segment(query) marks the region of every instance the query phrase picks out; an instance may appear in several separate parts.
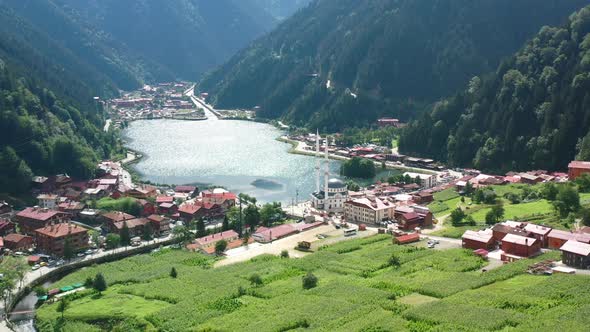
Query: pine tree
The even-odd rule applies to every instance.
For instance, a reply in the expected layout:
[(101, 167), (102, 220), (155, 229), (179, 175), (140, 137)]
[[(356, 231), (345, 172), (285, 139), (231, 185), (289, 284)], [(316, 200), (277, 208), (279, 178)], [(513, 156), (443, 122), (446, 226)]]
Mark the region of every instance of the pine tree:
[(108, 286), (106, 281), (102, 273), (98, 273), (95, 277), (93, 283), (93, 288), (99, 292), (99, 294), (103, 294), (101, 293), (106, 290)]
[(121, 230), (120, 237), (120, 241), (121, 245), (127, 247), (129, 244), (130, 246), (130, 234), (127, 222), (124, 222)]

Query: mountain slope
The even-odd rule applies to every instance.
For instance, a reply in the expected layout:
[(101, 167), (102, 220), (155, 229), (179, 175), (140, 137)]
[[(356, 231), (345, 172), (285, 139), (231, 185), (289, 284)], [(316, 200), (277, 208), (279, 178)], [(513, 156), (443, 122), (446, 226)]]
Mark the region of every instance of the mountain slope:
[(402, 152), (418, 154), (448, 161), (449, 165), (472, 166), (485, 170), (497, 171), (541, 169), (565, 169), (568, 162), (576, 156), (586, 161), (590, 158), (590, 6), (572, 15), (566, 25), (559, 28), (545, 27), (517, 53), (501, 64), (495, 73), (489, 77), (472, 79), (465, 91), (437, 104), (434, 109), (406, 129), (400, 140), (400, 148)]
[(113, 0), (54, 0), (52, 1), (65, 11), (77, 15), (110, 38), (122, 43), (138, 54), (163, 66), (178, 78), (193, 80), (209, 70), (220, 64), (248, 43), (270, 29), (276, 23), (275, 19), (262, 10), (245, 10), (242, 5), (238, 5), (232, 0), (191, 0), (157, 1), (131, 0), (127, 1)]
[(213, 103), (221, 108), (261, 106), (260, 117), (282, 117), (297, 124), (307, 124), (334, 130), (354, 124), (359, 125), (370, 123), (379, 115), (392, 115), (407, 119), (425, 104), (455, 92), (474, 75), (493, 70), (503, 57), (515, 51), (543, 25), (563, 22), (568, 15), (586, 3), (582, 0), (548, 0), (540, 2), (535, 0), (437, 0), (433, 1), (413, 0), (338, 1), (317, 0), (285, 21), (268, 35), (254, 42), (224, 65), (203, 79), (199, 89), (210, 94)]

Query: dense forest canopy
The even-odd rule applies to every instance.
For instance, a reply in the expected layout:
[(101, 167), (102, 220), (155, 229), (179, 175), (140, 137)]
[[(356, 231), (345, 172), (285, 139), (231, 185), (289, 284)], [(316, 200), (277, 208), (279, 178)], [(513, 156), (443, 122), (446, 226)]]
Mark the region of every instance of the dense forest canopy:
[(346, 0), (321, 0), (313, 2), (279, 25), (273, 32), (257, 40), (226, 63), (203, 79), (199, 88), (201, 92), (209, 92), (213, 103), (222, 108), (261, 106), (259, 116), (270, 118), (281, 117), (295, 124), (337, 130), (345, 127), (371, 124), (377, 116), (386, 115), (409, 119), (427, 104), (455, 92), (475, 75), (494, 70), (502, 58), (513, 53), (543, 25), (563, 23), (569, 14), (588, 2), (581, 0), (483, 0), (479, 1), (461, 0), (382, 0), (368, 1)]
[(472, 78), (465, 90), (450, 98), (438, 102), (431, 111), (407, 127), (400, 139), (400, 150), (446, 161), (451, 165), (470, 166), (485, 170), (498, 171), (536, 169), (564, 169), (569, 161), (576, 157), (589, 160), (590, 154), (590, 6), (570, 16), (567, 25), (559, 27), (544, 26), (536, 36), (517, 53), (502, 63), (491, 76)]
[(116, 138), (113, 133), (107, 134), (102, 132), (100, 123), (93, 123), (91, 119), (97, 119), (96, 114), (100, 114), (99, 109), (89, 110), (85, 113), (72, 106), (62, 102), (54, 93), (47, 89), (37, 85), (26, 79), (16, 75), (3, 63), (0, 69), (0, 128), (3, 138), (0, 142), (0, 192), (16, 194), (22, 193), (29, 187), (32, 174), (46, 175), (64, 173), (77, 178), (88, 178), (92, 176), (98, 160), (110, 156), (118, 146)]

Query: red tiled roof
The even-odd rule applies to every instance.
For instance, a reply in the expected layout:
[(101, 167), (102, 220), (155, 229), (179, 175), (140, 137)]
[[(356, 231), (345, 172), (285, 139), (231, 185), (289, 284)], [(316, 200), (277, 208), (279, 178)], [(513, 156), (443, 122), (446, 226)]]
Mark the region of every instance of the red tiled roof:
[(407, 234), (396, 237), (396, 240), (401, 244), (415, 242), (420, 240), (420, 235), (417, 233), (410, 233), (412, 234)]
[(63, 237), (69, 234), (74, 234), (87, 232), (87, 230), (77, 225), (71, 225), (67, 223), (62, 223), (60, 224), (52, 225), (44, 227), (45, 228), (36, 229), (35, 232), (41, 234), (51, 237), (57, 238), (59, 237)]
[(185, 193), (189, 193), (195, 191), (197, 188), (194, 186), (176, 186), (174, 190), (176, 192)]
[(149, 220), (145, 218), (139, 218), (137, 219), (133, 219), (114, 223), (114, 227), (118, 229), (123, 229), (124, 225), (127, 224), (128, 229), (132, 229), (140, 226), (144, 226), (149, 223)]
[(584, 256), (589, 256), (590, 254), (590, 244), (583, 243), (571, 240), (568, 240), (560, 249), (560, 250)]
[(180, 212), (188, 214), (195, 214), (201, 207), (201, 205), (193, 204), (195, 203), (191, 204), (190, 203), (188, 204), (184, 204), (179, 207), (178, 212)]
[(203, 246), (208, 245), (212, 243), (215, 243), (221, 240), (227, 240), (229, 239), (238, 237), (238, 233), (233, 230), (229, 230), (223, 232), (210, 235), (196, 239), (195, 242), (198, 245)]
[(174, 197), (170, 196), (158, 196), (156, 199), (156, 203), (172, 203), (174, 201)]
[(136, 217), (123, 212), (116, 211), (112, 211), (114, 212), (110, 212), (103, 214), (103, 217), (112, 221), (116, 222), (133, 219)]
[(12, 233), (7, 235), (4, 237), (4, 242), (8, 242), (17, 243), (26, 238), (30, 238), (32, 237), (16, 233)]
[(58, 211), (50, 210), (47, 209), (30, 207), (16, 214), (19, 217), (44, 221), (48, 220), (56, 216), (57, 215), (62, 214)]
[(590, 162), (588, 161), (573, 161), (569, 163), (568, 168), (589, 169), (587, 170), (590, 170)]
[(409, 221), (411, 220), (418, 219), (419, 217), (419, 215), (415, 212), (411, 212), (407, 213), (404, 213), (402, 216), (402, 218)]

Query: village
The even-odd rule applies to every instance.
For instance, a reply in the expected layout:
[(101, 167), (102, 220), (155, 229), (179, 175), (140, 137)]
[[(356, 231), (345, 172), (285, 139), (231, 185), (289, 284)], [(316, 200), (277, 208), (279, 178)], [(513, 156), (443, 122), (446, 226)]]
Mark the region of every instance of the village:
[(111, 118), (111, 122), (117, 129), (129, 122), (142, 119), (168, 119), (191, 120), (207, 120), (202, 108), (198, 107), (187, 94), (187, 90), (191, 91), (193, 84), (186, 82), (166, 82), (153, 85), (146, 85), (140, 90), (124, 93), (121, 97), (104, 102), (105, 107)]

